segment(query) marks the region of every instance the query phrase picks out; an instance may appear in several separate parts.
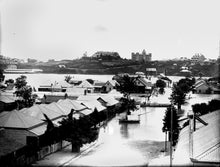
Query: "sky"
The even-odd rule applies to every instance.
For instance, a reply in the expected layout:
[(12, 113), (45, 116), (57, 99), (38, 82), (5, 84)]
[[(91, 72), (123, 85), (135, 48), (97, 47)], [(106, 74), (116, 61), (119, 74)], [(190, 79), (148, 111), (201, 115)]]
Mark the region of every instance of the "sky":
[(121, 57), (131, 59), (131, 52), (142, 52), (143, 48), (148, 53), (152, 53), (152, 60), (160, 60), (184, 57), (190, 58), (196, 53), (203, 53), (205, 57), (215, 59), (219, 56), (220, 38), (220, 0), (0, 0), (1, 28), (1, 54), (7, 57), (23, 59), (32, 58), (42, 61), (46, 61), (50, 59), (60, 60), (81, 58), (86, 51), (89, 57), (97, 51), (113, 51), (118, 52)]

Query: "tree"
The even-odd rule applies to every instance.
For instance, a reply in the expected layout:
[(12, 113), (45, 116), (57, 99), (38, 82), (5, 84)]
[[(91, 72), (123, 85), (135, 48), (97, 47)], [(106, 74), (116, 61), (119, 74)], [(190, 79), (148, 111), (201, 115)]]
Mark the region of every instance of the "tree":
[(29, 85), (28, 87), (26, 80), (26, 76), (22, 75), (21, 76), (17, 78), (15, 82), (15, 86), (17, 89), (15, 92), (15, 94), (19, 97), (21, 98), (17, 101), (19, 106), (19, 109), (26, 107), (29, 107), (33, 105), (35, 100), (34, 96), (32, 96), (32, 89)]
[(14, 80), (13, 79), (9, 79), (5, 81), (5, 84), (9, 85), (7, 84), (13, 84), (14, 82)]
[(160, 79), (156, 81), (156, 87), (159, 87), (159, 92), (160, 94), (164, 94), (165, 92), (164, 88), (166, 87), (166, 83), (162, 80)]
[[(172, 133), (173, 139), (172, 137), (173, 145), (174, 146), (175, 146), (178, 140), (179, 133), (180, 127), (178, 121), (177, 109), (173, 106), (168, 106), (170, 107), (167, 107), (165, 115), (163, 120), (163, 124), (162, 131), (166, 133), (168, 132), (171, 133), (171, 122), (172, 121)], [(171, 119), (171, 113), (172, 111), (173, 119), (171, 120)]]
[(73, 110), (71, 110), (71, 111), (66, 118), (63, 118), (61, 122), (58, 122), (61, 124), (60, 128), (60, 132), (63, 139), (71, 142), (72, 144), (72, 150), (73, 152), (77, 151), (78, 152), (80, 148), (83, 144), (89, 143), (93, 141), (97, 138), (98, 133), (98, 129), (97, 128), (93, 126), (93, 122), (91, 120), (88, 116), (80, 117), (78, 121), (74, 118), (73, 117)]
[(123, 93), (125, 97), (127, 97), (131, 94), (129, 93), (133, 93), (136, 87), (135, 83), (134, 78), (129, 77), (129, 75), (124, 75), (124, 76), (120, 78), (117, 80), (119, 84), (120, 85), (116, 85), (116, 89), (122, 93)]
[(0, 82), (4, 81), (5, 75), (3, 75), (3, 71), (4, 70), (0, 69)]
[(136, 103), (134, 99), (127, 98), (123, 98), (123, 96), (120, 100), (120, 101), (122, 104), (120, 105), (124, 106), (124, 109), (127, 110), (127, 115), (130, 115), (131, 111), (133, 111), (137, 109), (137, 107)]
[[(125, 98), (121, 98), (120, 100), (122, 104), (122, 106), (125, 106), (125, 110), (127, 110), (126, 114), (129, 115), (131, 110), (133, 110), (133, 111), (137, 109), (137, 107), (135, 101), (135, 100), (130, 98), (130, 93), (134, 92), (134, 91), (136, 87), (134, 78), (129, 77), (129, 75), (124, 75), (119, 81), (119, 85), (116, 85), (116, 89), (118, 90), (122, 93), (123, 93)], [(126, 117), (127, 119), (127, 116)]]
[(28, 78), (26, 76), (22, 75), (20, 77), (16, 78), (15, 85), (16, 88), (19, 89), (26, 86), (27, 84), (26, 79)]
[(65, 76), (65, 80), (68, 84), (69, 82), (69, 81), (73, 78), (69, 75)]
[(192, 87), (195, 83), (195, 77), (194, 79), (184, 78), (185, 79), (180, 79), (178, 83), (177, 82), (177, 86), (179, 86), (181, 90), (185, 93), (189, 93), (192, 89)]
[(166, 83), (162, 80), (160, 79), (156, 81), (156, 87), (163, 88), (167, 87), (166, 86)]
[(181, 109), (181, 105), (185, 103), (185, 97), (186, 95), (178, 85), (174, 84), (172, 88), (172, 90), (171, 97), (169, 98), (174, 105), (177, 105), (179, 112)]

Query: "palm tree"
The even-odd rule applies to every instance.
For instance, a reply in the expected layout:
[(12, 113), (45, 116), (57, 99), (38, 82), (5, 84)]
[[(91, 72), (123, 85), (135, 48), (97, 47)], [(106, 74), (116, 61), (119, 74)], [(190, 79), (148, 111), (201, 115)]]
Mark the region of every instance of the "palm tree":
[(131, 92), (132, 93), (134, 92), (136, 87), (135, 82), (133, 77), (132, 79), (129, 75), (125, 75), (122, 77), (118, 80), (117, 80), (119, 84), (119, 85), (116, 86), (116, 89), (125, 95), (123, 96), (129, 98)]
[(119, 85), (116, 86), (116, 89), (125, 95), (124, 96), (124, 97), (120, 99), (121, 103), (121, 104), (126, 111), (127, 109), (126, 115), (127, 113), (126, 117), (127, 119), (127, 115), (130, 115), (131, 111), (133, 111), (137, 109), (136, 103), (135, 100), (130, 98), (130, 93), (131, 93), (135, 92), (136, 86), (134, 78), (132, 78), (128, 75), (125, 75), (118, 80), (119, 84)]

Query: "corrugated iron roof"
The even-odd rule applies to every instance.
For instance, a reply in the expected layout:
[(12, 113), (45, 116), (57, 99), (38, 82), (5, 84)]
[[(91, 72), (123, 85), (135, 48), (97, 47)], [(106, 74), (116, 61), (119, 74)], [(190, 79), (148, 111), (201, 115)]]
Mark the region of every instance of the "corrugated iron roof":
[(190, 149), (189, 138), (190, 135), (189, 130), (189, 126), (187, 126), (183, 129), (181, 131), (179, 136), (179, 140), (174, 155), (174, 163), (179, 165), (183, 165), (187, 162), (188, 165), (192, 163), (189, 159), (192, 158), (199, 162), (215, 162), (220, 163), (220, 158), (219, 154), (220, 150), (220, 134), (219, 130), (220, 124), (220, 110), (216, 111), (199, 117), (203, 120), (209, 124), (206, 126), (197, 121), (196, 122), (196, 131), (193, 132), (192, 140), (193, 142), (193, 146), (192, 148), (193, 152), (193, 156), (191, 157), (190, 156), (189, 152), (191, 148)]
[(39, 119), (32, 117), (17, 110), (12, 110), (14, 111), (6, 112), (7, 111), (0, 113), (0, 127), (8, 128), (12, 128), (27, 129), (32, 127), (43, 123), (43, 121)]

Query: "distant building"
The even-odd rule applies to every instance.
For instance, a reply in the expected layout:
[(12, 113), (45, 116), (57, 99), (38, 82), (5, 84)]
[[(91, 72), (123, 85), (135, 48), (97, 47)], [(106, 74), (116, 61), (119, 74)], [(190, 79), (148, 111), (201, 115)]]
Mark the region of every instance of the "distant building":
[(118, 52), (113, 52), (103, 51), (99, 51), (92, 55), (92, 58), (95, 58), (99, 60), (105, 60), (109, 61), (113, 60), (117, 60), (121, 59), (120, 54), (119, 56)]
[(157, 71), (156, 68), (146, 68), (146, 75), (149, 76), (156, 76), (157, 75)]
[(37, 60), (36, 59), (32, 59), (28, 58), (27, 61), (29, 63), (37, 63)]
[(48, 59), (48, 62), (55, 62), (55, 60), (53, 59)]
[(191, 59), (191, 62), (192, 64), (203, 63), (205, 59), (206, 59), (204, 55), (198, 53), (194, 55), (193, 55)]
[(17, 69), (17, 65), (15, 64), (9, 64), (8, 66), (7, 64), (7, 69)]
[(142, 53), (138, 53), (137, 51), (137, 53), (133, 53), (131, 54), (132, 58), (132, 60), (136, 61), (140, 61), (149, 62), (152, 60), (152, 54), (150, 53), (146, 54), (146, 51), (144, 50), (143, 49)]

